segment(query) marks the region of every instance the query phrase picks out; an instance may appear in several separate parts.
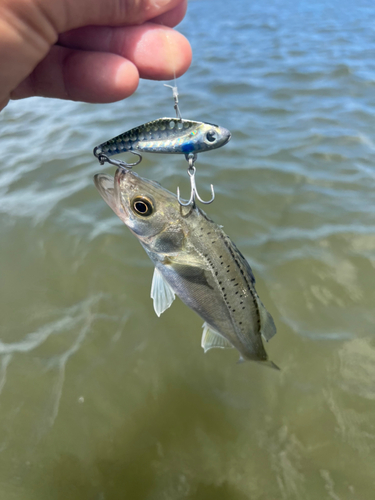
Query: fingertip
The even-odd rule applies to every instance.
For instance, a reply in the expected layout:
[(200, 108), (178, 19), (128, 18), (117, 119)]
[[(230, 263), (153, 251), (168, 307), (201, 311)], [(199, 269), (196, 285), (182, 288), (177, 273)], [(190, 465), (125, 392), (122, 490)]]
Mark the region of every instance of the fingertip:
[(167, 38), (173, 37), (173, 56), (170, 61), (169, 68), (171, 72), (171, 76), (172, 78), (172, 70), (173, 72), (173, 76), (179, 77), (185, 73), (189, 68), (191, 64), (192, 60), (192, 49), (190, 44), (186, 37), (177, 31), (174, 30), (167, 33)]
[(185, 73), (191, 64), (192, 58), (192, 50), (189, 42), (183, 35), (176, 31), (162, 27), (156, 28), (154, 25), (153, 29), (148, 29), (133, 47), (133, 52), (127, 52), (127, 54), (137, 67), (141, 78), (160, 80), (166, 80), (178, 77)]
[(130, 96), (137, 90), (139, 83), (139, 74), (137, 69), (135, 65), (131, 62), (125, 59), (119, 65), (113, 79), (113, 87), (120, 97), (117, 100), (123, 99)]
[(192, 49), (187, 39), (180, 33), (168, 27), (153, 23), (146, 23), (141, 26), (119, 27), (104, 27), (92, 26), (72, 31), (60, 37), (59, 42), (67, 48), (89, 51), (105, 52), (109, 54), (116, 54), (132, 62), (138, 70), (140, 77), (148, 79), (163, 80), (172, 79), (175, 75), (180, 76), (188, 70), (192, 60)]

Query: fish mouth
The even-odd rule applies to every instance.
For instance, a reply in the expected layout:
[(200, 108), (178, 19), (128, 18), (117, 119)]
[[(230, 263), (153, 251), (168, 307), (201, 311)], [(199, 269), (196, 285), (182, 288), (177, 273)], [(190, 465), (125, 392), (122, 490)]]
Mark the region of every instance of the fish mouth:
[(127, 198), (131, 192), (135, 190), (138, 184), (137, 179), (142, 179), (139, 175), (130, 168), (118, 167), (115, 174), (114, 179), (114, 187), (115, 195), (117, 202), (121, 208), (124, 213), (129, 215), (129, 208), (124, 201), (123, 197)]
[(114, 177), (103, 173), (96, 174), (94, 177), (94, 183), (100, 194), (104, 200), (121, 219), (123, 214), (127, 212), (126, 208), (122, 202), (121, 192), (124, 188), (125, 185), (127, 189), (132, 184), (130, 179), (138, 176), (132, 172), (131, 177), (125, 184), (125, 176), (130, 175), (130, 169), (126, 169), (122, 167), (118, 167)]
[(122, 167), (118, 167), (115, 173), (114, 180), (116, 186), (116, 184), (120, 185), (122, 179), (124, 178), (128, 171), (129, 170)]
[(127, 180), (127, 184), (128, 188), (130, 183), (130, 179), (139, 178), (138, 174), (134, 172), (131, 168), (119, 167), (118, 167), (115, 174), (114, 178), (114, 182), (115, 190), (117, 191), (121, 191), (121, 187), (124, 187), (124, 180), (127, 176), (129, 179)]

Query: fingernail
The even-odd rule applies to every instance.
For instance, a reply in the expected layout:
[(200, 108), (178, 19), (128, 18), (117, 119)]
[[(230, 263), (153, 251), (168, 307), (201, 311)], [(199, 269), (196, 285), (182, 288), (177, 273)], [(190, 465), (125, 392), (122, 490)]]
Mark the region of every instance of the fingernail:
[(166, 5), (172, 2), (170, 1), (172, 0), (149, 0), (149, 4), (151, 7), (155, 7), (158, 9), (160, 9)]

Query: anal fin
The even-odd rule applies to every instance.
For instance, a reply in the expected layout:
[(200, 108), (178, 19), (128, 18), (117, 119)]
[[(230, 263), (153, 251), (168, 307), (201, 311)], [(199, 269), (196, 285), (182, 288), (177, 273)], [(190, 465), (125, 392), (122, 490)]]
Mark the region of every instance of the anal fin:
[(175, 298), (175, 294), (171, 287), (165, 280), (162, 275), (160, 271), (155, 267), (151, 288), (151, 297), (153, 301), (154, 310), (158, 317), (167, 309), (170, 307)]
[(213, 329), (205, 322), (203, 325), (203, 331), (201, 345), (205, 353), (212, 348), (233, 348), (232, 344), (217, 332)]

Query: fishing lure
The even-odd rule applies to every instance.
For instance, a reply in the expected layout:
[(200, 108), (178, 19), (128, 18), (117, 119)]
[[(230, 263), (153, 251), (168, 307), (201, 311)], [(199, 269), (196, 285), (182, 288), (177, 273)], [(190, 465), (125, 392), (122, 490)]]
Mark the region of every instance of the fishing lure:
[(101, 144), (94, 149), (94, 155), (99, 158), (100, 154), (108, 157), (129, 151), (143, 153), (141, 152), (172, 154), (183, 154), (198, 153), (218, 148), (224, 145), (230, 140), (231, 136), (230, 132), (224, 128), (213, 124), (202, 122), (176, 118), (169, 118), (165, 117), (147, 123), (134, 128), (115, 137)]
[[(191, 186), (191, 193), (187, 204), (181, 200), (178, 188), (177, 197), (181, 206), (195, 205), (195, 198), (205, 204), (212, 203), (215, 197), (212, 183), (211, 190), (212, 197), (210, 201), (203, 201), (198, 194), (195, 181), (196, 168), (195, 163), (198, 153), (215, 149), (224, 145), (231, 139), (231, 134), (227, 129), (211, 123), (182, 119), (178, 104), (178, 86), (164, 85), (172, 89), (174, 102), (174, 108), (176, 112), (176, 118), (166, 117), (151, 121), (123, 133), (95, 147), (93, 153), (102, 165), (106, 162), (122, 168), (128, 169), (142, 162), (142, 152), (171, 154), (184, 154), (189, 165), (188, 170)], [(138, 161), (134, 163), (127, 163), (123, 161), (110, 159), (110, 157), (125, 152), (130, 152), (139, 157)]]

